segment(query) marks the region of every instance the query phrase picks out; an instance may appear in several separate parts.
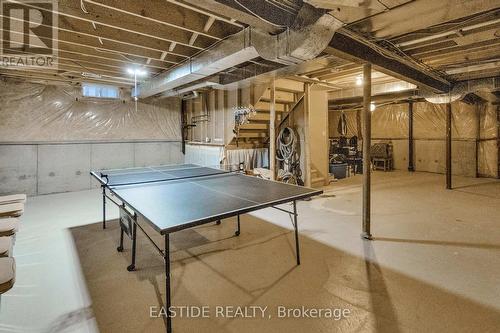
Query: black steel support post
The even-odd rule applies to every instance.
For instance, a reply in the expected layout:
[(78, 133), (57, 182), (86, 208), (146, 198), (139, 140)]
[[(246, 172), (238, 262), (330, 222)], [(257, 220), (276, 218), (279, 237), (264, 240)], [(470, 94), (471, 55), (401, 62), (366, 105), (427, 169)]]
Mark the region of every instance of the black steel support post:
[(446, 106), (446, 189), (452, 189), (452, 112), (451, 103), (447, 103)]
[(497, 172), (497, 178), (500, 179), (500, 105), (497, 105), (496, 113), (497, 117), (497, 165), (498, 163)]
[(106, 229), (106, 192), (105, 185), (101, 185), (102, 191), (102, 197), (103, 219), (103, 229)]
[(135, 269), (136, 254), (136, 250), (137, 228), (137, 215), (138, 214), (134, 213), (133, 225), (132, 230), (132, 263), (127, 268), (128, 271), (134, 271)]
[(187, 130), (188, 129), (187, 125), (186, 114), (186, 101), (182, 99), (181, 102), (181, 151), (185, 155)]
[(481, 111), (483, 104), (484, 103), (478, 102), (476, 104), (476, 116), (477, 124), (476, 135), (475, 156), (475, 177), (478, 178), (480, 177), (479, 166), (479, 152), (480, 148), (481, 128)]
[(367, 63), (363, 65), (363, 146), (363, 210), (362, 214), (363, 218), (362, 225), (362, 232), (361, 237), (364, 239), (372, 239), (371, 230), (371, 160), (370, 150), (371, 146), (371, 109), (370, 111), (371, 103), (371, 63)]
[(172, 319), (170, 315), (171, 299), (171, 294), (170, 271), (170, 261), (169, 240), (169, 236), (168, 232), (165, 236), (164, 260), (165, 264), (165, 285), (166, 289), (165, 294), (165, 309), (166, 317), (167, 333), (172, 333)]
[(240, 234), (240, 216), (238, 213), (237, 218), (237, 231), (235, 233), (236, 236), (239, 236)]
[(413, 103), (411, 100), (408, 105), (408, 118), (409, 122), (408, 141), (409, 146), (408, 147), (408, 171), (413, 172), (415, 171), (414, 160), (414, 146), (413, 125), (414, 118), (413, 111)]
[(296, 255), (297, 265), (300, 265), (300, 249), (299, 244), (298, 225), (298, 217), (296, 205), (296, 201), (294, 199), (293, 204), (293, 208), (294, 222), (296, 250)]

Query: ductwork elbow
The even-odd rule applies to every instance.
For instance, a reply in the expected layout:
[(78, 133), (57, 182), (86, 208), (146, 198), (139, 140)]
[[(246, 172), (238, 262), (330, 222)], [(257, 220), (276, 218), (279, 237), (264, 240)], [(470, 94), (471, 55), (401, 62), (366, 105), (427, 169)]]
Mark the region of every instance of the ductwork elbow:
[(140, 84), (135, 94), (142, 98), (174, 89), (191, 83), (254, 59), (260, 57), (272, 62), (288, 65), (293, 65), (316, 58), (329, 45), (334, 33), (344, 24), (332, 16), (307, 4), (304, 4), (291, 27), (276, 36), (249, 27), (221, 41), (216, 45), (193, 57), (188, 61), (178, 66)]
[(304, 5), (292, 27), (277, 35), (271, 35), (252, 31), (253, 38), (252, 43), (261, 57), (267, 60), (288, 65), (296, 64), (314, 59), (327, 47), (336, 31), (343, 26), (342, 22), (331, 15), (326, 13), (318, 15), (318, 11), (310, 6)]
[(484, 78), (482, 79), (477, 79), (458, 82), (454, 85), (449, 93), (441, 94), (436, 94), (430, 91), (423, 90), (421, 93), (425, 100), (431, 103), (437, 104), (450, 103), (459, 100), (463, 98), (470, 93), (474, 93), (480, 91), (492, 91), (500, 87), (500, 78)]
[(343, 23), (334, 17), (328, 14), (323, 14), (315, 23), (306, 25), (297, 30), (291, 29), (279, 35), (278, 45), (280, 54), (278, 58), (284, 60), (294, 63), (298, 63), (310, 60), (316, 58), (329, 44), (335, 32), (342, 27)]

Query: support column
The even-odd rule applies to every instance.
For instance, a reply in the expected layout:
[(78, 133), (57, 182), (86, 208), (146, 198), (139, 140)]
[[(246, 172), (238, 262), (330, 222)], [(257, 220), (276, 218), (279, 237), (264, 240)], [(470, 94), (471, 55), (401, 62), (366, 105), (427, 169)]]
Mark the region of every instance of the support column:
[(371, 216), (371, 158), (370, 154), (371, 140), (371, 113), (370, 109), (371, 97), (371, 64), (368, 63), (363, 65), (363, 112), (362, 116), (363, 122), (363, 205), (362, 238), (367, 239), (372, 239), (370, 222)]
[(452, 131), (452, 112), (451, 103), (447, 103), (446, 106), (446, 189), (452, 189), (452, 134), (451, 129)]
[(408, 171), (413, 172), (415, 171), (414, 160), (414, 147), (413, 126), (414, 117), (413, 112), (413, 101), (410, 101), (408, 105), (408, 116), (409, 122), (408, 143), (409, 143), (408, 150)]
[(183, 154), (185, 154), (186, 144), (188, 129), (187, 124), (186, 105), (186, 101), (182, 99), (181, 102), (181, 130), (182, 142), (181, 149)]
[(304, 83), (304, 147), (304, 175), (305, 173), (304, 182), (306, 187), (311, 187), (311, 161), (310, 138), (310, 110), (311, 104), (310, 100), (311, 90), (311, 83)]
[(271, 83), (270, 90), (270, 112), (269, 135), (269, 157), (271, 177), (272, 181), (276, 179), (276, 131), (275, 127), (276, 121), (276, 110), (275, 87), (275, 83), (274, 78)]
[(498, 163), (497, 170), (497, 178), (500, 179), (500, 105), (497, 105), (496, 113), (497, 117), (497, 165)]
[(482, 105), (484, 105), (480, 102), (476, 102), (476, 124), (477, 128), (476, 130), (475, 159), (475, 178), (479, 178), (480, 174), (479, 169), (479, 158), (480, 142), (481, 122), (481, 113)]

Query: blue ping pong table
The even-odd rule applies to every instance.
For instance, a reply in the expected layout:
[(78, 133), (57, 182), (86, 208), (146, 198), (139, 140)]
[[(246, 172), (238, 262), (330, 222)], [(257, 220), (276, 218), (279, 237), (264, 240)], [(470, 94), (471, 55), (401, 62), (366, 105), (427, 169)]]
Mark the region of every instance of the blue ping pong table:
[[(165, 261), (166, 289), (165, 305), (166, 313), (166, 331), (172, 333), (172, 325), (169, 311), (171, 302), (169, 235), (174, 232), (212, 222), (220, 223), (222, 219), (237, 216), (236, 236), (240, 235), (240, 215), (253, 211), (269, 207), (273, 207), (293, 216), (297, 265), (300, 265), (300, 259), (296, 201), (323, 193), (319, 190), (297, 186), (246, 175), (236, 170), (201, 166), (193, 164), (92, 171), (91, 175), (100, 182), (102, 191), (103, 228), (106, 228), (106, 198), (120, 207), (120, 243), (117, 250), (122, 252), (124, 233), (132, 240), (131, 265), (126, 268), (130, 271), (135, 270), (136, 258), (136, 240), (138, 227), (154, 245)], [(160, 248), (137, 222), (139, 216), (155, 230), (164, 236), (164, 249)], [(292, 202), (293, 208), (292, 212), (276, 205)]]

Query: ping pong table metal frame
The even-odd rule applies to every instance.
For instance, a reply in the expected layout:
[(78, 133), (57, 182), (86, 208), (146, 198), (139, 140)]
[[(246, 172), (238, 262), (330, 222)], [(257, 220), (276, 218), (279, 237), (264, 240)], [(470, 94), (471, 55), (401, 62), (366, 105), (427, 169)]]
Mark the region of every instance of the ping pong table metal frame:
[[(172, 333), (172, 319), (168, 312), (171, 306), (170, 257), (170, 234), (178, 231), (213, 222), (219, 224), (222, 219), (237, 216), (237, 229), (234, 236), (240, 236), (240, 215), (265, 208), (274, 208), (293, 216), (293, 220), (296, 254), (296, 263), (300, 266), (300, 254), (298, 226), (297, 200), (306, 199), (323, 192), (318, 190), (315, 194), (300, 195), (291, 197), (268, 204), (239, 210), (224, 214), (204, 220), (195, 224), (190, 224), (169, 232), (160, 232), (164, 237), (164, 248), (163, 250), (158, 246), (141, 226), (138, 222), (139, 215), (153, 226), (154, 222), (150, 221), (122, 198), (104, 181), (105, 175), (102, 173), (91, 172), (91, 175), (97, 179), (101, 184), (102, 196), (103, 219), (102, 223), (103, 229), (106, 229), (106, 198), (119, 207), (120, 211), (126, 214), (130, 220), (132, 227), (131, 232), (126, 232), (120, 222), (120, 243), (116, 250), (120, 252), (123, 251), (123, 240), (125, 232), (131, 238), (132, 242), (131, 264), (127, 268), (128, 271), (135, 271), (137, 243), (137, 226), (142, 231), (164, 259), (165, 269), (165, 278), (166, 294), (165, 298), (166, 328), (167, 333)], [(275, 206), (292, 202), (293, 207), (293, 211), (291, 211)], [(117, 201), (107, 193), (106, 189), (114, 196), (119, 199), (121, 203)]]

